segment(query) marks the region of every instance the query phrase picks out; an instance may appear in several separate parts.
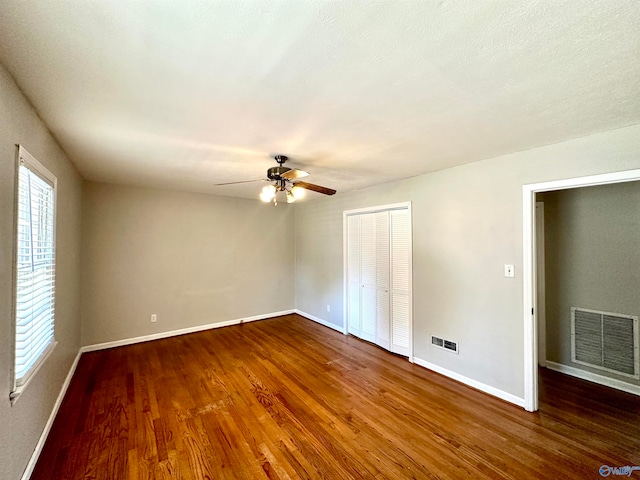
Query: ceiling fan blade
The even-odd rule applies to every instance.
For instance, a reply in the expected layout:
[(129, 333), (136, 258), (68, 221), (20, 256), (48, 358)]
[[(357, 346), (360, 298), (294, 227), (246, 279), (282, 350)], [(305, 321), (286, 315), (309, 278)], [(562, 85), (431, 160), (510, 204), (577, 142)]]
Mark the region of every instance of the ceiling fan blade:
[(327, 195), (334, 195), (336, 192), (336, 190), (321, 186), (309, 183), (302, 181), (300, 181), (293, 184), (293, 185), (313, 191)]
[(214, 184), (211, 186), (220, 186), (238, 184), (251, 183), (266, 180), (261, 178), (262, 179), (259, 179), (243, 181), (230, 182)]
[(309, 174), (310, 173), (300, 170), (296, 169), (292, 169), (280, 175), (282, 176), (280, 177), (290, 180), (292, 180), (308, 176)]

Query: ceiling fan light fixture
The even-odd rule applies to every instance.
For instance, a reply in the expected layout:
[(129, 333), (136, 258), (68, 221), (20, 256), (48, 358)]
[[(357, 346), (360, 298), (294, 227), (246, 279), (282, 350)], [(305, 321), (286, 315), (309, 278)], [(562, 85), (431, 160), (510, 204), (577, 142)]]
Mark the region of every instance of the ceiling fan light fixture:
[(299, 187), (293, 186), (290, 192), (294, 199), (297, 200), (302, 199), (305, 195), (305, 191), (303, 188)]
[[(283, 166), (287, 159), (285, 155), (276, 155), (274, 158), (279, 166), (267, 169), (267, 181), (274, 182), (264, 187), (259, 197), (262, 202), (267, 203), (273, 203), (276, 207), (280, 198), (283, 203), (286, 198), (287, 203), (292, 203), (303, 198), (306, 194), (305, 190), (311, 190), (326, 195), (332, 195), (336, 193), (336, 190), (302, 181), (293, 181), (309, 175), (308, 173), (301, 170), (288, 168)], [(247, 182), (229, 182), (218, 185), (226, 185), (238, 183), (249, 183)]]
[(266, 203), (272, 201), (276, 194), (276, 187), (273, 185), (266, 185), (262, 190), (260, 197), (261, 200)]

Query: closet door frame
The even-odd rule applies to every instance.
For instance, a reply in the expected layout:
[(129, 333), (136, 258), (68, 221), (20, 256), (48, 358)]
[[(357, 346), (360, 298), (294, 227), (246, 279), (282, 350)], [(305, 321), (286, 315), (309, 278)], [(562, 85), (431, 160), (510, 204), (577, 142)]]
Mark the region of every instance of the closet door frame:
[(407, 209), (409, 217), (409, 263), (408, 267), (409, 271), (409, 313), (410, 335), (410, 351), (408, 359), (412, 364), (414, 361), (414, 337), (413, 332), (414, 328), (413, 321), (413, 290), (412, 259), (413, 255), (412, 240), (412, 215), (411, 202), (402, 202), (400, 203), (390, 204), (343, 211), (343, 334), (348, 334), (348, 252), (348, 228), (347, 224), (349, 216), (386, 211)]

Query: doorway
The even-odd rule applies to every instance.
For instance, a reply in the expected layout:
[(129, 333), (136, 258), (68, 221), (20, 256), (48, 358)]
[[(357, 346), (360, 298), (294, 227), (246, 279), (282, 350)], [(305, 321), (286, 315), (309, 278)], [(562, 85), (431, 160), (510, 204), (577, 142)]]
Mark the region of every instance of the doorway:
[(538, 312), (536, 306), (538, 295), (537, 283), (539, 274), (537, 266), (536, 205), (536, 194), (549, 191), (608, 184), (635, 181), (640, 180), (640, 169), (613, 173), (533, 184), (523, 186), (523, 284), (524, 352), (524, 390), (525, 409), (529, 411), (536, 411), (538, 407), (538, 331), (539, 327)]

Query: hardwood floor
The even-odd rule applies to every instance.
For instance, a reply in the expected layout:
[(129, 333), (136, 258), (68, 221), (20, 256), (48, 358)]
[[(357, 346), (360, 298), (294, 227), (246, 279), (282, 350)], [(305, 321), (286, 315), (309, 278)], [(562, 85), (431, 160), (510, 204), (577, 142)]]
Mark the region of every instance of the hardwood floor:
[(31, 479), (258, 479), (262, 478), (365, 479), (443, 478), (456, 479), (600, 478), (599, 466), (640, 465), (640, 398), (548, 371), (541, 371), (541, 409), (535, 415), (434, 373), (358, 339), (341, 334), (294, 315), (124, 347), (84, 354)]

